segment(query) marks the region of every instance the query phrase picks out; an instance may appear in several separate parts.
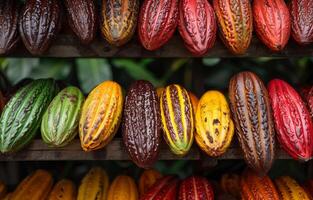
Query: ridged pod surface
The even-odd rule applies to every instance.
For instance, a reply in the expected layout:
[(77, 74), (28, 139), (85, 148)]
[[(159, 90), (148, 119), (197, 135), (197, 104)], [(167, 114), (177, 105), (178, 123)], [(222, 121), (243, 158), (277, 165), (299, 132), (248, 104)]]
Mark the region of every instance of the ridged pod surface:
[(77, 200), (84, 200), (88, 199), (95, 200), (93, 199), (101, 200), (105, 200), (107, 199), (109, 184), (109, 179), (107, 173), (102, 169), (98, 167), (94, 167), (88, 172), (82, 180), (79, 187), (78, 193)]
[(223, 174), (221, 179), (220, 182), (220, 186), (223, 192), (227, 194), (230, 194), (235, 197), (239, 198), (240, 196), (241, 189), (240, 185), (240, 181), (241, 179), (239, 175), (235, 174)]
[(105, 81), (94, 88), (88, 96), (83, 106), (79, 126), (79, 133), (82, 147), (84, 151), (89, 151), (96, 150), (102, 148), (111, 141), (115, 134), (119, 126), (121, 120), (123, 104), (124, 99), (121, 86), (117, 83), (112, 81)]
[(256, 32), (261, 41), (269, 48), (273, 51), (281, 51), (285, 47), (288, 42), (290, 36), (291, 26), (290, 16), (288, 8), (284, 0), (258, 0), (253, 2), (253, 15), (255, 27)]
[(137, 19), (139, 11), (139, 0), (102, 0), (102, 22), (101, 28), (102, 34), (106, 40), (108, 42), (113, 45), (117, 46), (121, 46), (128, 42), (131, 39), (135, 32), (137, 23)]
[(0, 182), (0, 199), (3, 199), (7, 194), (7, 187), (1, 180)]
[(221, 38), (230, 51), (235, 54), (244, 54), (248, 48), (250, 44), (252, 36), (253, 27), (253, 23), (251, 7), (249, 0), (213, 0), (213, 4), (214, 10), (216, 14)]
[(160, 104), (162, 123), (164, 133), (164, 137), (172, 152), (177, 155), (182, 156), (186, 155), (190, 149), (192, 145), (194, 137), (194, 116), (191, 101), (187, 91), (183, 87), (179, 85), (174, 84), (166, 87), (161, 95)]
[(77, 194), (76, 186), (75, 185), (72, 181), (64, 179), (63, 179), (56, 183), (56, 184), (53, 188), (47, 200), (76, 200)]
[(303, 187), (306, 192), (311, 198), (312, 200), (313, 198), (313, 179), (309, 179), (311, 180), (307, 180), (304, 184)]
[(186, 48), (193, 54), (197, 56), (205, 55), (209, 49), (213, 47), (216, 37), (217, 26), (216, 24), (214, 11), (210, 3), (206, 0), (181, 0), (179, 6), (179, 21), (178, 26), (180, 34), (184, 41)]
[(275, 180), (275, 182), (276, 186), (281, 198), (279, 199), (284, 200), (310, 200), (310, 197), (302, 187), (293, 179), (287, 176), (283, 176), (285, 177), (280, 177)]
[(261, 174), (266, 174), (271, 167), (275, 156), (275, 133), (271, 107), (270, 106), (270, 102), (267, 90), (261, 79), (255, 74), (251, 72), (242, 72), (235, 75), (231, 80), (229, 86), (229, 95), (233, 117), (235, 123), (236, 131), (241, 148), (243, 152), (244, 158), (250, 168)]
[(54, 80), (50, 79), (39, 79), (32, 82), (18, 90), (16, 94), (12, 97), (3, 110), (0, 120), (0, 151), (3, 153), (15, 152), (26, 146), (35, 136), (40, 125), (42, 116), (49, 105), (54, 96), (57, 92), (58, 88)]
[(88, 44), (92, 42), (94, 40), (98, 26), (97, 21), (97, 12), (94, 0), (65, 0), (65, 6), (67, 10), (68, 22), (68, 23), (73, 31), (83, 44)]
[(313, 154), (313, 123), (310, 117), (309, 112), (305, 104), (298, 93), (289, 84), (282, 80), (278, 79), (275, 79), (269, 82), (268, 88), (271, 100), (272, 109), (273, 109), (277, 135), (280, 143), (287, 153), (295, 159), (305, 160), (306, 161), (312, 158)]
[(159, 100), (156, 91), (154, 87), (150, 82), (141, 80), (139, 81), (135, 81), (129, 88), (125, 99), (123, 119), (122, 128), (123, 136), (123, 140), (126, 150), (131, 158), (139, 167), (146, 168), (151, 167), (155, 162), (157, 160), (160, 148), (161, 136), (161, 121)]
[(20, 183), (12, 194), (10, 198), (10, 200), (43, 200), (47, 198), (51, 189), (52, 189), (53, 183), (52, 175), (48, 172), (44, 170), (36, 170), (35, 172), (27, 177)]
[(202, 199), (209, 200), (214, 200), (214, 194), (213, 189), (211, 185), (207, 179), (203, 177), (193, 176), (188, 178), (187, 178), (180, 183), (180, 185), (178, 195), (178, 200), (198, 200)]
[(139, 38), (143, 46), (148, 50), (154, 50), (158, 49), (168, 42), (173, 35), (176, 29), (178, 22), (178, 12), (179, 0), (144, 0), (144, 1), (141, 7), (138, 22), (138, 30)]
[(17, 4), (15, 0), (3, 0), (1, 1), (0, 2), (0, 55), (7, 54), (12, 51), (15, 47), (19, 39), (18, 29), (19, 9)]
[(58, 0), (27, 0), (22, 10), (21, 15), (19, 21), (19, 30), (20, 34), (25, 46), (30, 53), (34, 55), (40, 55), (47, 51), (52, 41), (55, 37), (61, 27), (61, 9)]
[(162, 174), (159, 172), (153, 169), (148, 169), (150, 170), (145, 170), (141, 175), (139, 179), (138, 188), (139, 188), (139, 192), (140, 196), (144, 195), (155, 183), (155, 182), (161, 178), (162, 178)]
[(138, 190), (135, 181), (131, 177), (123, 175), (116, 177), (112, 183), (109, 189), (108, 194), (107, 200), (138, 200)]
[(210, 156), (216, 157), (221, 155), (225, 153), (231, 142), (234, 134), (234, 126), (233, 122), (231, 118), (231, 112), (227, 101), (224, 95), (218, 91), (212, 91), (207, 91), (200, 99), (199, 103), (197, 107), (196, 116), (196, 130), (195, 139), (200, 148)]
[(313, 119), (313, 86), (312, 86), (309, 91), (307, 95), (305, 97), (306, 102), (309, 108), (309, 110), (311, 115), (312, 121)]

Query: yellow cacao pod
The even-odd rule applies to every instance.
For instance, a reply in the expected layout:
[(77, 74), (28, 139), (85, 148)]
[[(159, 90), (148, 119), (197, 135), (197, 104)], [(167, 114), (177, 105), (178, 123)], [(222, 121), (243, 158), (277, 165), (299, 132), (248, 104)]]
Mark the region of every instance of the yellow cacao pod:
[(0, 199), (3, 199), (7, 194), (7, 188), (5, 184), (1, 181), (0, 182)]
[(90, 151), (102, 148), (110, 142), (114, 136), (120, 124), (123, 104), (123, 100), (124, 100), (121, 87), (118, 83), (111, 81), (105, 81), (94, 88), (88, 96), (83, 106), (79, 127), (79, 134), (81, 142), (81, 145), (84, 151)]
[(131, 177), (122, 175), (115, 178), (115, 179), (112, 183), (109, 189), (108, 196), (107, 200), (137, 200), (138, 198), (138, 190), (136, 185), (134, 181)]
[(77, 194), (76, 188), (75, 184), (72, 181), (64, 179), (56, 183), (56, 184), (53, 188), (49, 196), (48, 200), (76, 200)]
[(301, 186), (295, 180), (288, 176), (285, 176), (278, 178), (274, 181), (276, 185), (281, 198), (281, 200), (310, 200), (310, 198), (309, 196)]
[(95, 200), (93, 199), (102, 200), (106, 200), (109, 186), (109, 179), (107, 174), (102, 168), (98, 167), (94, 167), (88, 172), (82, 180), (79, 187), (77, 200)]
[(24, 179), (17, 187), (10, 198), (10, 200), (43, 200), (47, 198), (51, 189), (52, 189), (53, 184), (53, 180), (52, 175), (48, 172), (44, 170), (36, 170), (35, 172)]
[(234, 133), (234, 125), (232, 120), (230, 111), (229, 106), (226, 99), (224, 95), (218, 91), (207, 91), (201, 98), (199, 102), (197, 107), (196, 118), (196, 132), (195, 137), (196, 141), (200, 148), (210, 156), (214, 156), (214, 157), (222, 155), (226, 151), (230, 144), (232, 140)]
[(221, 179), (220, 182), (220, 184), (221, 188), (224, 193), (230, 194), (235, 197), (239, 198), (240, 196), (241, 187), (240, 186), (240, 176), (236, 174), (224, 174)]
[(155, 182), (161, 178), (162, 178), (162, 174), (158, 171), (153, 169), (148, 169), (150, 170), (145, 170), (140, 177), (139, 182), (139, 192), (140, 196), (141, 196), (147, 192), (150, 187), (151, 189), (151, 187)]

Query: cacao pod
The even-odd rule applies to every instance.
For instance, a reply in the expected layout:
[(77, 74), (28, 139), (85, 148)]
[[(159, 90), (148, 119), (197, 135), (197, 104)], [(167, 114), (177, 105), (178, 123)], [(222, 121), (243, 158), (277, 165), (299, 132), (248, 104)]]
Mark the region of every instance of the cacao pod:
[(68, 23), (73, 31), (79, 39), (83, 44), (87, 44), (91, 43), (94, 39), (95, 38), (98, 24), (97, 23), (97, 12), (94, 0), (65, 0), (65, 6), (67, 10), (68, 22)]
[(285, 177), (280, 177), (275, 180), (275, 182), (276, 186), (281, 198), (279, 199), (284, 200), (300, 199), (303, 200), (310, 200), (310, 197), (300, 185), (293, 179), (287, 176), (283, 176)]
[(98, 167), (94, 167), (88, 172), (82, 180), (79, 187), (77, 200), (97, 199), (101, 200), (105, 200), (107, 199), (109, 184), (109, 179), (107, 173), (102, 169)]
[(108, 194), (107, 200), (126, 200), (124, 199), (131, 200), (138, 200), (138, 192), (136, 184), (132, 178), (128, 176), (119, 176), (115, 178), (111, 185), (109, 189)]
[(27, 177), (20, 183), (12, 194), (10, 198), (10, 200), (22, 200), (20, 199), (27, 200), (43, 200), (47, 198), (51, 189), (52, 189), (53, 183), (52, 175), (48, 172), (44, 170), (36, 170), (35, 172)]
[(49, 196), (48, 200), (76, 200), (77, 194), (76, 188), (75, 184), (72, 181), (64, 179), (56, 183)]
[(150, 188), (154, 185), (155, 182), (161, 178), (162, 178), (162, 174), (159, 172), (155, 170), (151, 169), (147, 170), (145, 170), (141, 175), (139, 181), (139, 192), (140, 196), (144, 195), (149, 189)]
[(266, 174), (272, 166), (275, 155), (275, 135), (274, 126), (268, 93), (264, 84), (260, 78), (255, 74), (251, 72), (240, 72), (231, 79), (229, 87), (229, 94), (232, 112), (238, 138), (245, 160), (250, 168), (261, 174)]
[(178, 12), (179, 0), (144, 0), (144, 1), (141, 7), (138, 22), (138, 30), (139, 38), (143, 46), (148, 50), (154, 50), (158, 49), (168, 42), (173, 35), (176, 29), (178, 22)]
[(311, 198), (311, 200), (313, 199), (313, 180), (312, 179), (307, 181), (306, 181), (303, 186), (303, 187), (306, 192)]
[(298, 44), (305, 45), (313, 42), (313, 0), (291, 0), (290, 4), (291, 26), (291, 34), (293, 38)]
[(235, 174), (223, 174), (221, 179), (220, 182), (220, 186), (223, 192), (229, 194), (230, 194), (235, 197), (239, 198), (240, 196), (241, 189), (240, 184), (240, 180), (241, 180), (239, 175)]
[(202, 177), (192, 176), (182, 181), (179, 188), (178, 196), (178, 200), (198, 200), (202, 199), (209, 200), (214, 200), (214, 196), (213, 189), (209, 181)]
[(213, 0), (213, 5), (217, 18), (221, 38), (225, 45), (232, 53), (237, 54), (244, 54), (248, 48), (250, 44), (252, 36), (253, 26), (252, 12), (250, 2), (249, 0)]
[(253, 2), (253, 15), (256, 32), (261, 41), (269, 48), (273, 51), (281, 51), (285, 47), (288, 42), (290, 35), (291, 27), (290, 16), (288, 8), (284, 0), (258, 0)]
[(25, 46), (30, 53), (34, 55), (40, 55), (47, 51), (50, 46), (52, 41), (56, 36), (61, 27), (61, 9), (58, 0), (27, 0), (21, 14), (19, 21), (19, 30), (20, 34)]
[(194, 122), (194, 116), (191, 101), (187, 91), (183, 87), (179, 85), (174, 84), (166, 87), (161, 95), (160, 104), (162, 122), (164, 134), (164, 137), (172, 152), (177, 155), (182, 156), (188, 153), (191, 147), (193, 142)]
[(7, 193), (7, 188), (5, 184), (1, 181), (0, 182), (0, 199), (2, 199), (6, 197)]
[(296, 159), (304, 160), (308, 160), (312, 157), (313, 153), (313, 124), (309, 112), (300, 96), (289, 84), (282, 80), (276, 79), (269, 82), (268, 88), (271, 100), (272, 107), (274, 114), (274, 118), (278, 139), (283, 149), (285, 149), (289, 155)]
[(111, 141), (115, 134), (119, 126), (121, 119), (123, 103), (123, 97), (122, 90), (121, 86), (117, 83), (112, 81), (105, 81), (94, 88), (88, 96), (83, 106), (79, 126), (79, 133), (82, 147), (84, 151), (89, 151), (98, 149), (102, 148)]
[(217, 91), (207, 91), (201, 98), (198, 105), (196, 113), (196, 130), (195, 139), (200, 148), (210, 156), (219, 156), (226, 152), (227, 149), (231, 143), (234, 132), (234, 126), (233, 122), (231, 118), (231, 113), (226, 99), (224, 95)]
[(54, 80), (50, 79), (39, 79), (32, 82), (18, 90), (16, 94), (9, 101), (4, 108), (0, 118), (0, 151), (3, 153), (15, 152), (26, 146), (35, 136), (40, 125), (41, 119), (46, 109), (56, 93), (58, 89)]
[(194, 120), (195, 122), (195, 118), (198, 104), (199, 104), (199, 100), (196, 95), (189, 91), (188, 94), (190, 98), (193, 110), (194, 116)]
[(0, 55), (7, 54), (13, 50), (16, 46), (16, 45), (19, 40), (18, 28), (19, 10), (18, 6), (15, 0), (4, 0), (0, 1)]
[(160, 148), (161, 136), (161, 121), (159, 103), (158, 97), (155, 89), (151, 83), (147, 81), (140, 80), (133, 83), (128, 90), (125, 100), (122, 129), (123, 135), (123, 141), (126, 149), (131, 159), (135, 162), (137, 166), (144, 168), (150, 167), (154, 164), (157, 159), (159, 152)]
[(309, 110), (311, 114), (312, 120), (313, 118), (313, 85), (306, 96), (305, 95), (306, 102), (308, 106)]

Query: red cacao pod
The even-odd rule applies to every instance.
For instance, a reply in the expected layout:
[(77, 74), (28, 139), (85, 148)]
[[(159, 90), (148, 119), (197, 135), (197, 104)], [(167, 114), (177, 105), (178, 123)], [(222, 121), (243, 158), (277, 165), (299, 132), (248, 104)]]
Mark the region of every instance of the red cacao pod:
[(311, 116), (312, 120), (313, 120), (313, 86), (312, 86), (305, 97), (306, 102), (308, 106)]
[(182, 181), (180, 185), (178, 196), (178, 200), (198, 200), (202, 199), (209, 200), (214, 200), (214, 196), (213, 189), (209, 181), (202, 177), (192, 176)]
[(190, 52), (197, 56), (203, 55), (214, 45), (216, 37), (216, 30), (217, 30), (214, 11), (210, 3), (206, 0), (181, 0), (179, 7), (179, 21), (178, 26), (180, 34), (184, 41), (185, 45)]
[(286, 45), (289, 39), (290, 35), (291, 27), (290, 16), (288, 8), (284, 1), (285, 0), (257, 0), (253, 2), (253, 15), (255, 27), (256, 32), (261, 41), (269, 48), (273, 51), (281, 51)]
[(138, 30), (139, 38), (143, 46), (147, 49), (152, 51), (157, 49), (164, 45), (171, 38), (175, 31), (178, 23), (178, 8), (179, 0), (144, 0), (140, 12), (138, 24)]
[(274, 126), (268, 93), (265, 86), (260, 78), (255, 74), (251, 72), (241, 72), (233, 77), (230, 82), (229, 91), (230, 102), (238, 138), (242, 151), (243, 149), (244, 158), (250, 168), (261, 174), (266, 174), (271, 167), (275, 156), (275, 135)]
[(309, 112), (300, 96), (289, 84), (282, 80), (276, 79), (269, 82), (268, 88), (273, 109), (274, 117), (278, 139), (283, 148), (287, 151), (287, 153), (295, 159), (305, 160), (309, 160), (312, 156), (313, 152), (313, 124)]

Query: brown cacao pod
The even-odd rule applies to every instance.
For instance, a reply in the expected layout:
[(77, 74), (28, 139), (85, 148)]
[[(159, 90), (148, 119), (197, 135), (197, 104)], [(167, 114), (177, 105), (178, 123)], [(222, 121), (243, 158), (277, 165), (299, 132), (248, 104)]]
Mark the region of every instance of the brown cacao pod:
[(56, 183), (56, 184), (53, 188), (49, 196), (48, 200), (76, 200), (77, 194), (76, 188), (75, 184), (72, 181), (64, 179)]
[(2, 199), (6, 197), (7, 193), (7, 188), (5, 184), (1, 181), (0, 182), (0, 199)]
[(19, 21), (19, 28), (20, 34), (25, 46), (31, 54), (36, 55), (41, 55), (49, 48), (52, 41), (57, 34), (61, 26), (61, 9), (58, 0), (27, 0), (25, 5), (22, 10), (21, 15)]
[(300, 96), (289, 84), (282, 80), (276, 79), (269, 82), (268, 88), (271, 100), (271, 103), (274, 114), (274, 117), (278, 139), (283, 148), (287, 151), (287, 153), (295, 159), (306, 160), (304, 161), (311, 159), (313, 155), (313, 124), (309, 112)]
[(251, 72), (240, 72), (231, 79), (229, 87), (229, 94), (232, 112), (238, 138), (245, 159), (249, 167), (261, 174), (266, 174), (271, 167), (275, 156), (275, 136), (274, 125), (272, 117), (272, 111), (270, 106), (270, 102), (267, 90), (261, 79), (255, 74)]
[(244, 54), (248, 48), (250, 44), (252, 36), (253, 27), (253, 23), (251, 7), (249, 0), (213, 0), (213, 5), (218, 21), (218, 27), (219, 25), (221, 39), (231, 52), (235, 54)]
[(229, 194), (230, 194), (235, 197), (239, 198), (240, 196), (241, 187), (240, 186), (240, 181), (241, 179), (239, 175), (235, 174), (224, 174), (221, 179), (220, 181), (220, 185), (223, 192)]
[(216, 37), (217, 26), (216, 24), (214, 11), (210, 3), (206, 0), (181, 0), (179, 7), (179, 21), (178, 26), (180, 34), (184, 41), (186, 48), (193, 54), (197, 56), (204, 55), (214, 45)]
[(313, 199), (313, 179), (306, 181), (303, 186), (303, 187), (308, 195), (311, 197), (311, 200)]
[(159, 152), (160, 148), (161, 136), (161, 124), (160, 107), (158, 98), (156, 90), (150, 82), (140, 80), (133, 83), (128, 90), (125, 100), (124, 109), (122, 129), (123, 135), (123, 141), (126, 149), (131, 159), (135, 162), (137, 166), (144, 168), (150, 167), (154, 164), (157, 159)]
[(162, 178), (162, 174), (159, 172), (155, 170), (151, 169), (147, 170), (145, 170), (141, 175), (140, 177), (138, 187), (139, 185), (139, 192), (140, 196), (144, 195), (154, 184), (155, 182), (161, 178)]
[(283, 177), (277, 178), (275, 181), (276, 186), (281, 198), (279, 199), (284, 200), (291, 200), (295, 199), (300, 200), (310, 200), (310, 197), (302, 187), (293, 179), (287, 176), (285, 176)]
[(261, 41), (269, 48), (273, 51), (281, 51), (285, 47), (288, 42), (290, 35), (291, 27), (290, 16), (288, 8), (284, 0), (258, 0), (253, 2), (253, 15), (256, 32)]
[(202, 177), (194, 176), (192, 176), (182, 181), (179, 188), (178, 196), (178, 200), (198, 200), (202, 199), (209, 200), (214, 200), (214, 196), (213, 189), (209, 181)]
[(18, 6), (15, 0), (4, 0), (0, 1), (0, 55), (7, 54), (13, 50), (19, 40), (18, 28), (19, 10)]
[(158, 49), (168, 42), (173, 35), (176, 29), (178, 22), (178, 10), (179, 0), (144, 0), (144, 1), (141, 7), (138, 22), (138, 30), (139, 38), (143, 46), (148, 50), (154, 50)]
[(73, 31), (79, 39), (83, 44), (88, 44), (92, 42), (96, 35), (97, 27), (98, 26), (97, 21), (97, 14), (96, 7), (94, 1), (95, 0), (65, 0), (65, 7), (66, 5), (68, 19), (68, 23)]
[(119, 176), (115, 178), (115, 179), (112, 183), (109, 189), (108, 194), (107, 200), (138, 200), (138, 192), (137, 187), (134, 181), (131, 177), (127, 176)]

